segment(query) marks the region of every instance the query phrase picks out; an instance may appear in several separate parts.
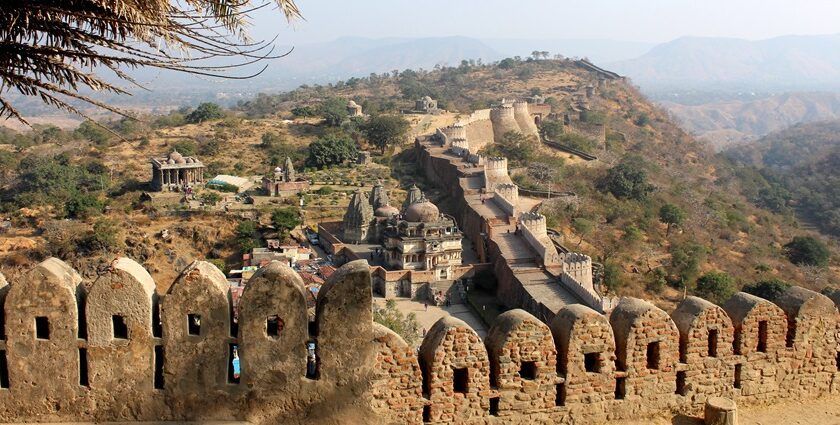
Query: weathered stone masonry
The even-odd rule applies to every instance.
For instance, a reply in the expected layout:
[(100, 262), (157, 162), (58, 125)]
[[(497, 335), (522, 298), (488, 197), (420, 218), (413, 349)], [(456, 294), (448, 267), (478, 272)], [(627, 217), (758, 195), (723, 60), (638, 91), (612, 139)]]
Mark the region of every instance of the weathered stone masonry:
[[(710, 396), (727, 396), (742, 404), (813, 398), (838, 391), (838, 309), (828, 297), (799, 287), (790, 288), (776, 303), (739, 292), (721, 307), (690, 296), (670, 316), (646, 301), (624, 297), (608, 317), (580, 304), (564, 306), (547, 325), (521, 309), (502, 314), (484, 342), (462, 321), (446, 316), (430, 329), (417, 354), (397, 335), (372, 321), (370, 270), (364, 262), (348, 262), (325, 284), (317, 301), (315, 322), (309, 323), (301, 278), (277, 261), (258, 271), (244, 291), (238, 322), (231, 321), (230, 295), (221, 273), (207, 262), (190, 264), (165, 295), (158, 295), (150, 275), (136, 262), (122, 257), (91, 284), (64, 263), (51, 257), (10, 285), (0, 276), (0, 299), (4, 300), (0, 360), (0, 422), (46, 422), (176, 420), (245, 420), (259, 424), (292, 423), (466, 423), (470, 424), (601, 423), (618, 418), (640, 418), (669, 411), (697, 414)], [(306, 342), (317, 342), (318, 373), (314, 379), (306, 378)], [(233, 345), (237, 346), (243, 372), (236, 380), (229, 369)]]

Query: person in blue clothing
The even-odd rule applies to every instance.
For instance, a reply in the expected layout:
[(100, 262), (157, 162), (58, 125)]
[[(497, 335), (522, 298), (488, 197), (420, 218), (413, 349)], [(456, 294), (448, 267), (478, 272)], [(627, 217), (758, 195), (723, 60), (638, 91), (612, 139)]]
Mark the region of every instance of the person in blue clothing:
[(307, 364), (306, 377), (312, 379), (316, 378), (317, 368), (317, 360), (315, 352), (315, 348), (316, 346), (315, 342), (307, 342)]

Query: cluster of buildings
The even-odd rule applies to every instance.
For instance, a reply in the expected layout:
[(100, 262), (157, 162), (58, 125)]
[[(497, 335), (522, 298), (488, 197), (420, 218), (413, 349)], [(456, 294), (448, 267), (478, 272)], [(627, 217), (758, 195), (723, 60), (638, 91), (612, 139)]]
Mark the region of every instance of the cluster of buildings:
[(464, 259), (465, 241), (454, 218), (441, 213), (437, 206), (425, 197), (417, 186), (412, 186), (408, 191), (406, 200), (400, 209), (391, 205), (387, 190), (380, 184), (376, 184), (369, 194), (359, 191), (354, 194), (341, 222), (319, 224), (319, 234), (322, 245), (339, 261), (366, 259), (373, 270), (374, 291), (386, 297), (405, 297), (437, 303), (462, 301), (462, 290), (474, 274), (473, 265)]
[[(254, 185), (253, 179), (244, 177), (225, 175), (219, 175), (207, 180), (204, 175), (205, 165), (196, 157), (183, 155), (174, 149), (170, 154), (164, 157), (154, 158), (150, 160), (152, 171), (151, 189), (155, 192), (171, 191), (191, 193), (193, 187), (205, 184), (209, 186), (234, 186), (238, 192), (246, 191)], [(283, 165), (275, 168), (272, 175), (263, 177), (261, 186), (265, 194), (272, 197), (293, 194), (307, 191), (310, 185), (308, 180), (297, 175), (291, 160), (288, 156)]]

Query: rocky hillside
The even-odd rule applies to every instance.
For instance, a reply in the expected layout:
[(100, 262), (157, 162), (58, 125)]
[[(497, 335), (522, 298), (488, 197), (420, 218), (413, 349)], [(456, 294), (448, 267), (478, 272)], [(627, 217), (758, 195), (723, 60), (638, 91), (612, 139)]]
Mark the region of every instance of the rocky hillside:
[(765, 204), (772, 209), (795, 212), (802, 220), (828, 234), (840, 236), (840, 161), (840, 120), (797, 125), (791, 128), (769, 134), (756, 142), (728, 150), (723, 154), (748, 170), (757, 170), (767, 183), (766, 187), (755, 193), (759, 204)]
[[(735, 168), (685, 132), (631, 86), (619, 80), (602, 86), (598, 76), (572, 60), (508, 60), (490, 64), (466, 63), (456, 67), (354, 78), (324, 86), (306, 86), (285, 94), (258, 96), (200, 124), (184, 124), (185, 111), (147, 117), (140, 126), (127, 122), (114, 123), (118, 131), (131, 135), (124, 139), (98, 134), (88, 126), (72, 132), (40, 128), (30, 135), (0, 134), (0, 148), (19, 153), (0, 157), (7, 164), (2, 182), (3, 211), (14, 219), (17, 235), (28, 235), (37, 242), (46, 240), (43, 223), (68, 216), (50, 205), (50, 197), (26, 186), (27, 164), (35, 164), (44, 177), (65, 172), (100, 198), (73, 198), (80, 208), (93, 201), (109, 203), (108, 220), (124, 223), (115, 236), (123, 250), (132, 249), (134, 227), (151, 239), (164, 223), (159, 210), (135, 202), (145, 188), (147, 160), (151, 154), (162, 154), (174, 147), (192, 148), (217, 174), (262, 175), (282, 157), (291, 156), (301, 170), (305, 165), (307, 147), (315, 140), (328, 144), (347, 139), (369, 150), (362, 119), (335, 118), (333, 104), (341, 114), (349, 98), (361, 105), (366, 113), (394, 115), (424, 95), (434, 96), (449, 113), (438, 117), (408, 115), (413, 134), (432, 133), (437, 126), (503, 99), (542, 96), (552, 111), (542, 125), (564, 141), (598, 157), (591, 162), (513, 134), (495, 149), (512, 157), (514, 180), (524, 188), (576, 193), (574, 202), (565, 197), (545, 202), (540, 208), (570, 248), (588, 254), (604, 265), (606, 284), (617, 293), (659, 297), (662, 305), (674, 303), (687, 291), (713, 298), (755, 281), (778, 278), (818, 289), (838, 282), (836, 246), (831, 246), (832, 261), (818, 279), (788, 261), (782, 247), (795, 236), (814, 234), (798, 228), (790, 217), (753, 206)], [(306, 217), (317, 208), (339, 217), (347, 196), (357, 185), (383, 178), (396, 191), (423, 180), (410, 155), (408, 138), (405, 145), (391, 146), (373, 160), (390, 168), (391, 178), (334, 164), (316, 173), (341, 191), (307, 201)], [(238, 250), (234, 226), (242, 219), (232, 216), (211, 235), (219, 244), (191, 243), (200, 228), (219, 221), (214, 215), (178, 215), (178, 209), (166, 210), (167, 230), (191, 225), (174, 233), (182, 239), (178, 251), (158, 243), (140, 244), (154, 247), (148, 258), (167, 258), (167, 249), (193, 256), (210, 256), (236, 265)], [(721, 290), (697, 285), (698, 278), (712, 271), (725, 271), (730, 278)], [(86, 241), (98, 242), (97, 217), (69, 218), (84, 227)], [(16, 269), (27, 256), (0, 253), (0, 270)], [(51, 243), (39, 242), (31, 251), (34, 257), (51, 254)], [(113, 254), (89, 249), (77, 255), (109, 257)], [(602, 129), (603, 139), (599, 140), (583, 129)], [(74, 187), (54, 186), (56, 197)], [(569, 114), (573, 125), (565, 129), (562, 115)], [(22, 201), (35, 213), (28, 215), (20, 208)], [(279, 206), (265, 205), (266, 215)], [(588, 97), (586, 86), (596, 87)], [(447, 199), (435, 199), (445, 208)]]
[(698, 104), (687, 104), (674, 101), (659, 101), (660, 105), (668, 111), (684, 128), (712, 145), (714, 149), (721, 150), (733, 145), (754, 141), (772, 132), (779, 131), (798, 124), (835, 119), (840, 117), (840, 93), (806, 93), (799, 92), (769, 96), (751, 100), (737, 99)]
[[(586, 253), (606, 265), (609, 284), (619, 293), (659, 297), (665, 305), (681, 298), (682, 288), (715, 298), (695, 284), (706, 272), (723, 271), (732, 276), (733, 287), (775, 278), (798, 283), (818, 289), (838, 282), (835, 244), (831, 248), (835, 256), (831, 267), (816, 275), (792, 264), (785, 256), (783, 247), (795, 236), (815, 234), (799, 228), (797, 222), (788, 215), (756, 207), (747, 196), (742, 180), (729, 162), (715, 156), (708, 146), (685, 133), (664, 113), (627, 84), (618, 82), (596, 90), (581, 118), (581, 126), (606, 126), (606, 144), (587, 143), (585, 133), (564, 135), (565, 140), (578, 142), (598, 156), (597, 161), (588, 161), (542, 146), (529, 147), (516, 137), (489, 150), (515, 157), (513, 177), (520, 186), (533, 189), (576, 192), (577, 200), (572, 204), (560, 199), (544, 203), (540, 211), (547, 215), (551, 226), (563, 233), (567, 247)], [(485, 107), (502, 98), (527, 97), (536, 93), (543, 95), (557, 116), (570, 112), (584, 86), (597, 83), (597, 77), (570, 61), (542, 60), (456, 67), (429, 72), (403, 72), (396, 78), (370, 80), (364, 78), (327, 87), (301, 89), (261, 103), (283, 105), (267, 112), (283, 114), (290, 105), (332, 95), (353, 98), (371, 108), (409, 105), (413, 99), (427, 94), (439, 99), (447, 109), (465, 113)], [(412, 160), (397, 154), (391, 167), (400, 170), (403, 185), (420, 176), (411, 170)], [(681, 214), (680, 223), (668, 226), (662, 212), (674, 206)], [(241, 106), (249, 113), (257, 113), (256, 103)], [(638, 186), (628, 181), (642, 174)], [(633, 190), (610, 190), (631, 185)], [(543, 127), (552, 126), (549, 118)]]

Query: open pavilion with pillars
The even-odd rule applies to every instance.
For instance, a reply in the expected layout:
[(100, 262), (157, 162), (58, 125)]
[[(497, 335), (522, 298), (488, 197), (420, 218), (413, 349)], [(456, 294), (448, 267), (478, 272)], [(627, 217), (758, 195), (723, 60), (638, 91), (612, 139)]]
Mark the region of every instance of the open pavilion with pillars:
[(187, 186), (204, 182), (204, 164), (198, 159), (194, 157), (185, 157), (175, 150), (165, 158), (151, 158), (152, 170), (152, 189), (156, 191), (162, 191), (166, 188), (180, 187)]

